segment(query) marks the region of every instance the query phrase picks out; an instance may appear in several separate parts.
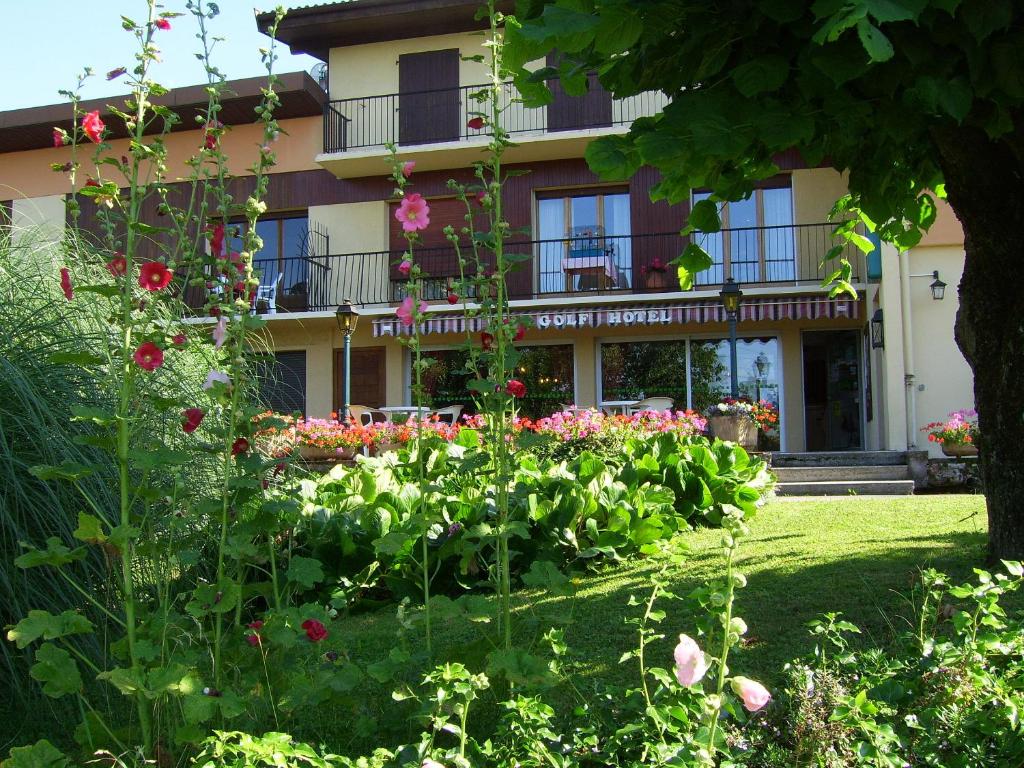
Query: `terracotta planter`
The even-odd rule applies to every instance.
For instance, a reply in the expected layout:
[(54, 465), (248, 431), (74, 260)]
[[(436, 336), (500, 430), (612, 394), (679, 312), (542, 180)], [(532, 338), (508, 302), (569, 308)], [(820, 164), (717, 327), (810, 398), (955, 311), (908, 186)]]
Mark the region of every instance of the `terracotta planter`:
[(655, 271), (653, 270), (647, 273), (645, 286), (649, 290), (665, 290), (668, 286), (668, 280), (665, 272)]
[(941, 447), (943, 454), (949, 457), (972, 457), (978, 455), (978, 450), (976, 445), (968, 443), (960, 444), (942, 444)]
[(746, 417), (737, 415), (721, 415), (719, 416), (712, 416), (709, 420), (713, 435), (721, 440), (734, 442), (748, 450), (756, 449), (757, 445), (758, 429), (756, 424)]
[(388, 452), (398, 451), (402, 447), (402, 443), (386, 443), (382, 442), (375, 445), (375, 455), (381, 455)]
[(354, 458), (356, 451), (354, 448), (343, 448), (339, 451), (329, 450), (313, 446), (303, 445), (299, 447), (299, 455), (303, 460), (311, 462), (320, 462), (344, 460)]

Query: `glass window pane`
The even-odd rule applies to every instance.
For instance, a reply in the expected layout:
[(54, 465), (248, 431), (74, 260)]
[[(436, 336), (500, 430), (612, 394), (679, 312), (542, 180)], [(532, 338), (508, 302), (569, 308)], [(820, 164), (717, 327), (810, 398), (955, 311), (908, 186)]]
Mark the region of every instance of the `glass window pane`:
[(263, 240), (263, 247), (253, 255), (253, 270), (260, 276), (261, 286), (271, 285), (280, 271), (279, 256), (279, 234), (280, 222), (276, 220), (262, 220), (257, 222), (256, 227), (257, 235)]
[(786, 281), (795, 279), (795, 250), (793, 220), (793, 212), (791, 188), (763, 189), (763, 217), (765, 228), (763, 234), (763, 246), (765, 258), (766, 281)]
[(737, 282), (760, 282), (756, 195), (752, 195), (750, 199), (728, 203), (730, 247), (731, 275)]
[(694, 410), (702, 413), (728, 395), (730, 391), (729, 344), (727, 340), (695, 340), (690, 343), (690, 384), (692, 395), (691, 403)]
[(462, 350), (434, 350), (423, 352), (423, 358), (430, 363), (421, 376), (424, 392), (424, 403), (431, 408), (442, 408), (450, 405), (463, 404), (466, 413), (475, 412), (467, 384), (473, 375), (466, 370), (467, 354)]
[[(694, 235), (695, 242), (707, 252), (713, 261), (713, 266), (697, 275), (694, 280), (696, 285), (721, 285), (725, 279), (723, 266), (724, 262), (724, 245), (723, 234), (719, 233), (698, 233)], [(693, 194), (694, 203), (710, 198), (708, 192), (702, 192)]]
[(630, 214), (630, 199), (628, 194), (613, 194), (604, 196), (604, 208), (605, 230), (607, 234), (607, 249), (611, 252), (618, 271), (616, 288), (628, 288), (633, 285), (632, 272), (632, 248)]
[(639, 400), (649, 397), (670, 397), (674, 402), (674, 407), (684, 409), (687, 402), (686, 373), (686, 343), (683, 339), (653, 342), (630, 342), (606, 343), (601, 345), (601, 401)]
[(538, 345), (517, 348), (517, 359), (515, 363), (515, 377), (526, 385), (527, 395), (518, 402), (520, 415), (532, 418), (540, 418), (561, 410), (563, 406), (575, 403), (573, 345)]
[(538, 235), (541, 241), (539, 245), (539, 283), (541, 292), (554, 292), (564, 290), (565, 280), (561, 264), (565, 249), (563, 238), (566, 232), (565, 203), (563, 199), (540, 199), (538, 203)]
[[(777, 338), (742, 338), (737, 340), (737, 372), (739, 396), (754, 400), (764, 400), (778, 407), (780, 401), (778, 347)], [(731, 388), (729, 343), (727, 339), (695, 340), (691, 342), (691, 382), (693, 408), (702, 412), (730, 394)]]
[(306, 292), (299, 288), (305, 288), (308, 278), (309, 261), (308, 242), (309, 231), (307, 218), (303, 217), (282, 220), (282, 265), (281, 270), (284, 276), (282, 282), (285, 289), (297, 292)]
[(571, 197), (571, 224), (574, 234), (587, 229), (592, 231), (598, 225), (598, 201), (596, 196)]

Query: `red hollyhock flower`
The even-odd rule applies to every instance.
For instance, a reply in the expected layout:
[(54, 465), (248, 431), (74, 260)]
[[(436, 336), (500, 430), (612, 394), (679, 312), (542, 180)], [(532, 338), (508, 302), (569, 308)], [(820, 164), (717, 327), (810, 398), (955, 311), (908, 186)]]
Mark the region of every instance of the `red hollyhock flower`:
[(477, 116), (470, 119), (467, 123), (467, 127), (473, 130), (479, 130), (483, 128), (485, 123), (483, 117)]
[(526, 395), (526, 387), (524, 383), (515, 379), (510, 379), (506, 386), (506, 392), (512, 396), (520, 399)]
[(485, 200), (487, 196), (486, 191), (481, 190), (476, 193), (476, 199), (478, 203), (482, 206), (485, 204)]
[(154, 24), (157, 28), (162, 30), (167, 31), (171, 29), (171, 25), (168, 19), (164, 18), (160, 18), (155, 21)]
[(154, 342), (143, 342), (136, 350), (133, 356), (135, 363), (144, 370), (149, 371), (153, 371), (163, 365), (164, 358), (163, 351)]
[(244, 437), (238, 437), (233, 443), (231, 447), (231, 452), (232, 456), (236, 456), (240, 454), (245, 453), (249, 450), (249, 441)]
[(313, 619), (308, 619), (301, 624), (301, 628), (305, 631), (306, 635), (311, 642), (318, 642), (327, 637), (328, 633), (325, 627), (320, 621)]
[(453, 292), (448, 292), (447, 300), (450, 305), (454, 305), (458, 303), (459, 297), (457, 293)]
[(247, 635), (246, 639), (249, 644), (254, 647), (261, 646), (261, 638), (260, 631), (264, 625), (264, 621), (257, 620), (248, 624), (247, 628), (253, 631), (252, 633)]
[(107, 269), (113, 277), (123, 276), (126, 273), (127, 267), (126, 259), (122, 252), (116, 251), (113, 258), (105, 265)]
[(185, 433), (189, 434), (195, 431), (205, 417), (205, 412), (199, 408), (188, 408), (183, 413), (182, 429)]
[(219, 317), (221, 313), (220, 308), (216, 306), (214, 306), (209, 309), (209, 316), (214, 317)]
[(494, 340), (494, 336), (488, 332), (481, 332), (481, 343), (484, 350), (490, 350), (493, 344)]
[(162, 262), (148, 262), (141, 267), (139, 278), (139, 282), (140, 286), (149, 291), (157, 291), (166, 288), (174, 275)]
[(74, 294), (69, 271), (65, 266), (60, 269), (60, 282), (61, 288), (67, 300), (70, 301), (74, 298)]
[(212, 255), (218, 258), (223, 254), (223, 245), (225, 233), (225, 227), (223, 223), (217, 223), (211, 230), (211, 237), (210, 244)]
[(216, 148), (217, 140), (216, 130), (222, 128), (223, 124), (218, 121), (212, 121), (206, 125), (204, 141), (204, 145), (207, 150), (212, 150)]
[(517, 326), (513, 339), (515, 341), (520, 341), (524, 338), (525, 334), (525, 327), (521, 324)]
[(181, 347), (185, 346), (186, 342), (186, 336), (180, 333), (172, 336), (172, 343), (176, 346)]
[(101, 185), (96, 179), (88, 178), (84, 184), (84, 187), (100, 187)]
[(64, 135), (62, 131), (54, 127), (53, 132), (53, 141), (54, 147), (60, 147), (64, 145)]
[(98, 109), (90, 112), (83, 117), (81, 122), (82, 128), (89, 139), (95, 143), (100, 143), (105, 126), (104, 122), (100, 119)]

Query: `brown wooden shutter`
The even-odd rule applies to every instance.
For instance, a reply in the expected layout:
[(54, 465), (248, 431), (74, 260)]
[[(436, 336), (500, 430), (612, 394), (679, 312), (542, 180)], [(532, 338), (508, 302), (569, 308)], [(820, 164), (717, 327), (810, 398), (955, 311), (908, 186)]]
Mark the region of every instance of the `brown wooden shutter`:
[(399, 55), (399, 144), (407, 145), (456, 140), (461, 134), (461, 111), (459, 81), (460, 54), (458, 49), (443, 50)]
[[(351, 404), (372, 407), (379, 407), (385, 405), (385, 391), (386, 355), (384, 347), (353, 347), (350, 351), (352, 371), (350, 386)], [(343, 404), (344, 370), (344, 357), (343, 350), (337, 349), (335, 359), (335, 409), (340, 412)]]
[[(601, 85), (595, 73), (590, 73), (587, 93), (582, 96), (571, 96), (566, 93), (557, 79), (548, 83), (555, 99), (547, 108), (547, 126), (549, 131), (559, 131), (585, 128), (606, 127), (612, 125), (612, 96)], [(558, 67), (560, 56), (556, 53), (550, 53), (547, 57), (547, 66)]]

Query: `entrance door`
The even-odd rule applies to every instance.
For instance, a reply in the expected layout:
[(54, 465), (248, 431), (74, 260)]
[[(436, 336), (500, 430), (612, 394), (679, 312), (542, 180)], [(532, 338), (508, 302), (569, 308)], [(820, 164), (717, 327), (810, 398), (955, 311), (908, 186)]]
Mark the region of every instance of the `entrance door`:
[(803, 333), (803, 381), (804, 391), (806, 447), (808, 451), (855, 450), (862, 448), (859, 347), (860, 335), (857, 331), (822, 331)]
[(460, 56), (458, 48), (399, 55), (399, 145), (409, 145), (457, 140), (461, 133), (459, 75)]
[[(385, 405), (385, 347), (360, 347), (351, 349), (352, 376), (350, 386), (351, 404), (378, 407)], [(337, 349), (335, 359), (334, 402), (336, 410), (341, 411), (344, 395), (344, 350)]]

